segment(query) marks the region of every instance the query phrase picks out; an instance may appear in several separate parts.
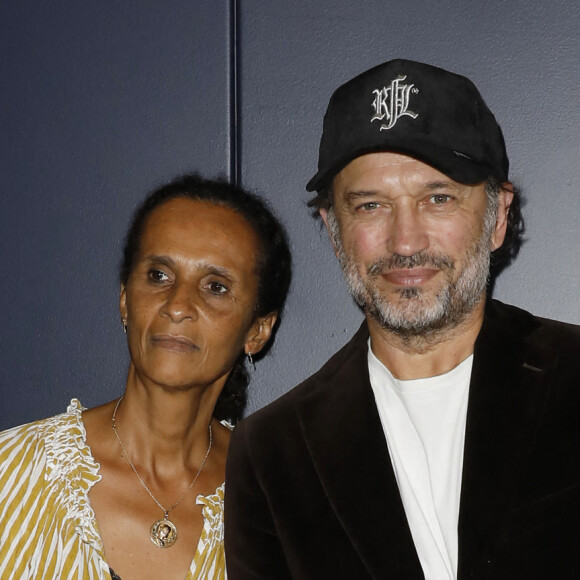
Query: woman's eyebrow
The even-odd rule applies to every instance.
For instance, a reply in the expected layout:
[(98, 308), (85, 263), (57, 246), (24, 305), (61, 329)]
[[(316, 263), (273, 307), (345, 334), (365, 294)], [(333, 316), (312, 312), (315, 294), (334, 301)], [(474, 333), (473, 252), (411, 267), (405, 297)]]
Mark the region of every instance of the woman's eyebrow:
[(221, 276), (230, 279), (235, 279), (236, 277), (230, 269), (210, 263), (204, 262), (201, 266), (206, 268), (210, 274)]
[(159, 264), (164, 265), (170, 267), (175, 265), (175, 261), (171, 257), (164, 255), (149, 255), (144, 258), (144, 261), (150, 264)]
[[(196, 263), (196, 269), (205, 270), (210, 274), (219, 276), (233, 280), (238, 280), (234, 272), (228, 268), (220, 266), (206, 260), (202, 260)], [(176, 261), (169, 256), (163, 255), (149, 255), (144, 258), (145, 263), (152, 265), (157, 264), (166, 266), (172, 268), (176, 267)]]

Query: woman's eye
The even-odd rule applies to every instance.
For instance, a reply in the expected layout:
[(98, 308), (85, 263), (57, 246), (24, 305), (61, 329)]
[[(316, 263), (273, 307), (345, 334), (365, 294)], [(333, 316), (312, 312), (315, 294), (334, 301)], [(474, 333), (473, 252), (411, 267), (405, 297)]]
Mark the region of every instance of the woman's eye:
[(152, 269), (148, 271), (148, 276), (152, 281), (157, 282), (165, 282), (169, 280), (169, 277), (163, 271), (155, 269)]
[(451, 196), (444, 194), (434, 194), (436, 195), (432, 195), (429, 199), (429, 202), (436, 205), (441, 205), (445, 204), (451, 200)]
[(229, 289), (222, 283), (217, 281), (213, 281), (208, 283), (206, 287), (208, 288), (208, 290), (214, 294), (222, 294), (226, 293)]

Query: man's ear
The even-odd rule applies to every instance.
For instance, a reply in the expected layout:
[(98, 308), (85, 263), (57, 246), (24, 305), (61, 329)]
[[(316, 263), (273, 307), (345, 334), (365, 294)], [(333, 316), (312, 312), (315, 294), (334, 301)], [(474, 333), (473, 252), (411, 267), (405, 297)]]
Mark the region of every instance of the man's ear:
[(328, 220), (328, 210), (326, 209), (320, 208), (319, 213), (324, 223), (331, 242), (332, 244), (335, 255), (338, 258), (337, 248), (336, 248), (333, 237), (330, 230)]
[(245, 354), (251, 353), (253, 355), (261, 351), (271, 337), (274, 326), (278, 317), (277, 312), (272, 312), (265, 316), (257, 318), (252, 325), (248, 333), (248, 337), (245, 343), (244, 348)]
[(500, 191), (498, 194), (498, 205), (496, 222), (494, 230), (492, 234), (492, 251), (497, 250), (503, 243), (506, 235), (509, 212), (514, 196), (513, 186), (511, 182), (503, 182)]

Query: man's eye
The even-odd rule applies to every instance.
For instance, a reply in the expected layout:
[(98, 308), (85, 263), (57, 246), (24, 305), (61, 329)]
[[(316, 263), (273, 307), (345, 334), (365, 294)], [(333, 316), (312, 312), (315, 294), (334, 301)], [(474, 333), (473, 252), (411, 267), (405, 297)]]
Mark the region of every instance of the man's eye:
[(371, 211), (376, 209), (379, 207), (379, 203), (375, 202), (367, 202), (362, 204), (357, 208), (364, 211)]
[(451, 200), (451, 196), (444, 194), (436, 194), (434, 195), (433, 195), (429, 198), (429, 202), (434, 204), (439, 205), (445, 204)]
[(209, 282), (206, 286), (210, 292), (214, 293), (215, 294), (222, 294), (227, 293), (228, 289), (225, 285), (220, 282), (216, 281), (211, 281), (213, 282)]
[(155, 269), (151, 269), (148, 273), (148, 276), (152, 281), (157, 282), (164, 282), (169, 280), (169, 277), (163, 271)]

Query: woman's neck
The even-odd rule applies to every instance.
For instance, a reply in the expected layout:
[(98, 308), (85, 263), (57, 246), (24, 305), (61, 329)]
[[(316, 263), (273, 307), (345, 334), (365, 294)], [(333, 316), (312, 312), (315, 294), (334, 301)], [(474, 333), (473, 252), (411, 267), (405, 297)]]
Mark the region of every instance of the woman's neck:
[(203, 459), (209, 445), (209, 427), (221, 386), (213, 385), (205, 389), (196, 388), (171, 391), (165, 388), (145, 384), (139, 378), (131, 366), (124, 396), (117, 408), (115, 419), (118, 433), (132, 460), (153, 473), (161, 472), (166, 475), (174, 471), (183, 473), (183, 469), (192, 470)]

